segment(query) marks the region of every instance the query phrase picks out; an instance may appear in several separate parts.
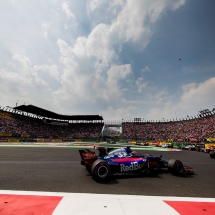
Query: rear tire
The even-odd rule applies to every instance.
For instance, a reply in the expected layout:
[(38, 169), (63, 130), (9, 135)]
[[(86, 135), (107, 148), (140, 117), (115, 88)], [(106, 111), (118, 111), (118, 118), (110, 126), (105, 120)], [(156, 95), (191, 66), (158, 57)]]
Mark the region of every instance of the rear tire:
[(170, 159), (168, 162), (168, 169), (173, 173), (177, 175), (182, 175), (184, 172), (184, 168), (183, 163), (179, 160)]
[(213, 158), (215, 158), (215, 151), (211, 151), (210, 153), (210, 157)]
[(91, 173), (93, 177), (96, 181), (101, 182), (108, 181), (110, 178), (110, 167), (107, 162), (106, 162), (102, 160), (95, 160), (91, 168)]

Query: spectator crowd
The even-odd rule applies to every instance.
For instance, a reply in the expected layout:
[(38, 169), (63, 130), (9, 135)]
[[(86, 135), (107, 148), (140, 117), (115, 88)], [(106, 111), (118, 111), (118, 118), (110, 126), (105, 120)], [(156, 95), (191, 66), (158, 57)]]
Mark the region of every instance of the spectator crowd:
[[(69, 123), (68, 126), (54, 125), (46, 124), (42, 119), (36, 118), (31, 117), (19, 114), (7, 112), (0, 110), (0, 138), (11, 137), (15, 137), (17, 138), (24, 137), (54, 139), (58, 138), (77, 139), (96, 139), (100, 138), (104, 124), (105, 123), (101, 122)], [(205, 117), (192, 119), (188, 120), (168, 122), (122, 122), (122, 138), (127, 139), (132, 139), (136, 140), (140, 139), (149, 140), (161, 141), (165, 141), (169, 139), (176, 140), (180, 139), (184, 140), (192, 138), (204, 139), (210, 137), (215, 137), (215, 115)]]
[(44, 123), (43, 120), (22, 115), (11, 113), (5, 113), (2, 111), (0, 111), (0, 136), (5, 137), (10, 135), (13, 137), (25, 137), (38, 138), (55, 139), (59, 138), (78, 139), (96, 139), (100, 137), (101, 133), (104, 123), (99, 122), (85, 123), (69, 123), (68, 126), (54, 125)]
[(180, 139), (184, 141), (193, 138), (203, 140), (210, 137), (215, 137), (215, 115), (205, 117), (201, 118), (198, 118), (180, 121), (166, 122), (150, 122), (144, 123), (130, 122), (126, 122), (122, 124), (122, 129), (123, 137), (126, 138), (135, 139), (160, 140), (160, 141), (165, 140), (172, 139), (176, 141)]

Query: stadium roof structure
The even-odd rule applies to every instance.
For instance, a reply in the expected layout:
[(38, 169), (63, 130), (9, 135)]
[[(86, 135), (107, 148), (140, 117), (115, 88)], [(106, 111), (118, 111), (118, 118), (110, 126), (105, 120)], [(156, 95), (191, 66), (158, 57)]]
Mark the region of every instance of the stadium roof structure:
[(47, 118), (63, 120), (73, 120), (82, 121), (80, 120), (88, 121), (99, 120), (103, 120), (103, 117), (98, 115), (63, 115), (59, 114), (43, 109), (42, 108), (31, 105), (22, 105), (20, 106), (14, 107), (13, 109), (29, 113), (34, 114), (38, 116)]

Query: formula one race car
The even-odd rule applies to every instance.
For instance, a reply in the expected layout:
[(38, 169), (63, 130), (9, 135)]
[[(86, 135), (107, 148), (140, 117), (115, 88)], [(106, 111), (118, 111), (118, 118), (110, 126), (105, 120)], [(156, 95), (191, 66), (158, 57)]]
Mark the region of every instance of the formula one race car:
[(107, 149), (100, 147), (96, 147), (99, 151), (99, 155), (97, 157), (96, 153), (88, 149), (83, 149), (79, 150), (80, 155), (82, 160), (81, 161), (82, 165), (86, 166), (86, 168), (91, 174), (96, 181), (107, 181), (111, 175), (130, 175), (139, 174), (139, 175), (143, 174), (159, 173), (161, 169), (165, 169), (170, 172), (176, 175), (194, 174), (192, 167), (184, 166), (180, 160), (171, 159), (168, 161), (163, 159), (162, 156), (146, 155), (142, 155), (131, 151), (130, 147), (114, 149)]

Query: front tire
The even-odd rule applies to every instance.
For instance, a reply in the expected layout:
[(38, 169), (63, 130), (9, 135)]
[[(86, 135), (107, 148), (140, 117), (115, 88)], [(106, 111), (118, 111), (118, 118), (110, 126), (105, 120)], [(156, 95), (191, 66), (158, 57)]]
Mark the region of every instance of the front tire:
[(106, 162), (102, 160), (95, 160), (91, 168), (91, 173), (93, 177), (96, 181), (101, 182), (108, 181), (110, 178), (110, 167), (107, 162)]
[(173, 173), (177, 175), (182, 175), (184, 172), (184, 168), (183, 163), (179, 160), (170, 159), (168, 162), (168, 169)]
[(215, 151), (211, 151), (210, 153), (210, 157), (213, 158), (215, 158)]

